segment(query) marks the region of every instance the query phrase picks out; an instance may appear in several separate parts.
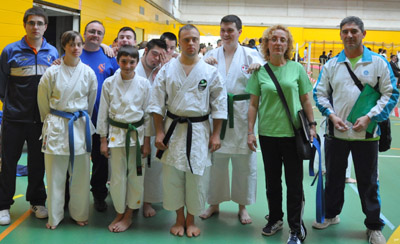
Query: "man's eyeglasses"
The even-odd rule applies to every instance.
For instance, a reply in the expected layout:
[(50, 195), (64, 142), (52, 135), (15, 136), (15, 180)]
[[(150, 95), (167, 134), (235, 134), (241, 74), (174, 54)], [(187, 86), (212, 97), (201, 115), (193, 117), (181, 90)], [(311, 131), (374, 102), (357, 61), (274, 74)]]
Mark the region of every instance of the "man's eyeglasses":
[(36, 26), (41, 27), (42, 27), (46, 24), (44, 22), (40, 21), (34, 22), (36, 21), (28, 21), (27, 24), (32, 27)]
[(87, 31), (88, 33), (93, 35), (98, 34), (96, 35), (102, 36), (104, 33), (102, 31), (94, 30), (96, 29), (91, 29)]

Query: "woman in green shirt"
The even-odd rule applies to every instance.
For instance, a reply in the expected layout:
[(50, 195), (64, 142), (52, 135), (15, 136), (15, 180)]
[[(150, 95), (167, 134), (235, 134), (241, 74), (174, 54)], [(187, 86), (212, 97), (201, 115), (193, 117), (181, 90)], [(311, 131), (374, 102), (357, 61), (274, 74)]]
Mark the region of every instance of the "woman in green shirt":
[[(299, 244), (306, 238), (306, 231), (302, 219), (304, 203), (304, 197), (302, 184), (303, 176), (303, 162), (297, 155), (293, 129), (273, 82), (263, 66), (258, 71), (254, 72), (249, 81), (245, 90), (251, 94), (248, 116), (248, 147), (255, 152), (257, 144), (253, 129), (258, 111), (258, 127), (259, 139), (263, 156), (269, 212), (269, 219), (267, 224), (263, 229), (263, 234), (269, 236), (274, 234), (283, 227), (282, 196), (281, 176), (282, 172), (282, 164), (284, 165), (287, 190), (287, 217), (290, 229), (288, 244)], [(300, 120), (297, 115), (297, 111), (303, 108), (309, 121), (314, 121), (311, 103), (308, 93), (312, 90), (312, 86), (302, 65), (290, 60), (293, 48), (293, 39), (289, 30), (285, 26), (277, 25), (266, 30), (263, 35), (262, 50), (265, 58), (277, 79), (282, 89), (295, 125), (298, 129), (300, 125)], [(310, 131), (311, 137), (316, 137), (315, 121), (313, 122)]]

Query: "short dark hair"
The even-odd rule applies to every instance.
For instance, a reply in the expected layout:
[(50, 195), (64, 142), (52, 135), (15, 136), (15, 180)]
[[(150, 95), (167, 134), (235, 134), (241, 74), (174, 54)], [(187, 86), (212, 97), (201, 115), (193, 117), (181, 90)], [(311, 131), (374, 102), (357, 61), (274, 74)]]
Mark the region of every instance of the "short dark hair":
[(123, 56), (129, 56), (135, 59), (136, 59), (137, 63), (139, 60), (139, 56), (138, 49), (136, 47), (129, 45), (125, 45), (120, 48), (119, 48), (117, 56), (117, 62)]
[(200, 46), (199, 51), (204, 48), (206, 48), (206, 45), (204, 43), (200, 43)]
[(103, 36), (105, 33), (105, 28), (103, 24), (103, 23), (98, 20), (94, 20), (90, 21), (90, 22), (86, 24), (84, 33), (86, 33), (88, 26), (89, 25), (93, 23), (97, 23), (101, 25), (103, 27), (104, 31)]
[(134, 35), (134, 39), (136, 42), (136, 33), (131, 27), (125, 26), (126, 27), (122, 27), (118, 32), (117, 36), (121, 33), (119, 32), (131, 31)]
[(81, 41), (83, 45), (83, 39), (80, 33), (76, 31), (74, 31), (70, 30), (72, 31), (67, 31), (62, 34), (61, 39), (61, 45), (64, 50), (65, 50), (65, 46), (71, 41), (75, 42), (76, 37), (78, 37), (82, 40)]
[(175, 34), (171, 32), (164, 32), (160, 37), (161, 40), (170, 39), (168, 40), (175, 41), (175, 42), (177, 46), (177, 38)]
[(178, 34), (178, 35), (180, 39), (181, 32), (184, 30), (189, 30), (194, 29), (200, 34), (199, 30), (198, 29), (198, 28), (191, 24), (186, 24), (185, 26), (181, 27)]
[(224, 16), (221, 20), (220, 24), (223, 23), (235, 23), (237, 30), (241, 30), (242, 28), (242, 22), (240, 18), (238, 16), (234, 15), (228, 15)]
[(27, 10), (26, 9), (23, 19), (23, 23), (24, 21), (25, 25), (29, 17), (30, 16), (34, 15), (43, 17), (46, 25), (47, 23), (48, 25), (48, 17), (46, 13), (42, 8), (38, 7), (33, 7)]
[(157, 46), (167, 51), (167, 46), (165, 40), (157, 39), (153, 39), (149, 41), (146, 46), (147, 50), (148, 51), (149, 51), (155, 47), (156, 46)]
[(340, 31), (344, 25), (349, 23), (353, 23), (357, 25), (361, 31), (362, 32), (364, 32), (364, 25), (363, 21), (358, 17), (356, 16), (349, 16), (345, 18), (341, 21), (340, 26)]

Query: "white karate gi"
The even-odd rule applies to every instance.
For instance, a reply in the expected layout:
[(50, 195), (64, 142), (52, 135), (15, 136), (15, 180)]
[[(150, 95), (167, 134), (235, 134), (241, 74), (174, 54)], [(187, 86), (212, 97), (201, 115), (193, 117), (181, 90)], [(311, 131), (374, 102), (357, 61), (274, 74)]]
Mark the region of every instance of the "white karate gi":
[[(208, 200), (208, 204), (215, 205), (224, 201), (228, 201), (232, 200), (237, 203), (243, 205), (255, 204), (256, 198), (257, 170), (257, 154), (249, 149), (247, 143), (248, 119), (247, 117), (249, 105), (249, 100), (233, 101), (234, 113), (234, 128), (229, 128), (229, 123), (227, 123), (225, 137), (221, 143), (221, 147), (218, 151), (214, 153), (213, 163), (210, 174), (210, 187)], [(227, 92), (235, 95), (246, 94), (245, 89), (251, 74), (246, 73), (251, 63), (256, 63), (263, 64), (262, 58), (256, 50), (238, 45), (227, 73), (226, 68), (223, 46), (214, 50), (207, 52), (204, 58), (214, 57), (218, 62), (217, 67), (219, 72), (224, 79)], [(232, 188), (230, 191), (229, 176), (229, 160), (232, 161)]]
[(111, 151), (111, 172), (110, 192), (116, 211), (121, 214), (125, 212), (126, 206), (132, 209), (136, 209), (140, 207), (141, 199), (143, 192), (143, 176), (137, 176), (136, 171), (136, 132), (131, 131), (129, 160), (128, 165), (126, 161), (125, 142), (127, 129), (120, 128), (111, 125), (107, 122), (108, 117), (115, 121), (123, 123), (134, 123), (139, 121), (144, 117), (144, 124), (137, 128), (140, 146), (144, 141), (144, 136), (150, 136), (150, 116), (145, 112), (147, 105), (150, 92), (150, 85), (147, 79), (136, 75), (132, 80), (123, 81), (120, 72), (104, 80), (101, 94), (99, 112), (97, 124), (97, 133), (104, 138), (108, 133), (108, 146)]
[[(164, 116), (167, 110), (178, 116), (191, 117), (198, 117), (210, 114), (215, 119), (227, 119), (227, 109), (226, 90), (223, 84), (222, 79), (215, 68), (207, 64), (202, 59), (195, 65), (187, 77), (179, 59), (173, 59), (162, 67), (155, 79), (149, 104), (148, 112), (155, 113)], [(198, 188), (187, 187), (193, 184), (194, 177), (189, 177), (191, 174), (186, 154), (186, 142), (188, 123), (178, 123), (172, 135), (161, 160), (164, 164), (172, 167), (163, 166), (164, 199), (163, 202), (164, 208), (171, 210), (176, 210), (186, 205), (189, 211), (196, 210), (188, 213), (193, 215), (197, 215), (201, 212), (198, 207), (192, 206), (193, 202), (197, 202), (196, 206), (204, 207), (204, 202), (206, 198), (205, 192)], [(190, 159), (194, 175), (201, 180), (207, 183), (207, 167), (211, 166), (211, 154), (208, 147), (211, 130), (209, 120), (201, 122), (193, 123), (192, 140)], [(186, 180), (181, 181), (179, 186), (173, 186), (172, 170), (183, 171), (186, 176)], [(167, 131), (172, 121), (168, 116), (165, 119), (164, 131)], [(179, 190), (172, 194), (171, 190), (172, 186)]]
[[(70, 176), (70, 192), (69, 211), (72, 218), (77, 221), (87, 221), (89, 216), (89, 194), (90, 172), (90, 154), (86, 150), (86, 121), (85, 117), (81, 117), (76, 120), (73, 125), (75, 158), (73, 171), (71, 168), (69, 157), (68, 124), (68, 119), (51, 114), (50, 109), (60, 110), (66, 112), (74, 112), (82, 110), (87, 110), (90, 116), (92, 114), (97, 92), (97, 80), (95, 74), (91, 68), (80, 61), (76, 68), (67, 66), (62, 61), (61, 65), (55, 65), (48, 68), (42, 77), (38, 86), (38, 104), (42, 122), (43, 120), (42, 139), (43, 137), (42, 151), (45, 155), (45, 163), (47, 183), (49, 219), (49, 224), (56, 227), (64, 217), (64, 203), (66, 175), (68, 169)], [(94, 134), (95, 129), (90, 119), (89, 121), (91, 130), (90, 135)]]
[[(162, 202), (163, 197), (162, 180), (162, 165), (160, 161), (156, 157), (156, 153), (157, 149), (155, 146), (155, 136), (151, 136), (150, 141), (151, 152), (150, 159), (150, 163), (151, 167), (150, 168), (147, 162), (148, 158), (144, 159), (146, 161), (145, 164), (146, 172), (144, 176), (144, 188), (143, 201), (149, 203), (155, 203)], [(140, 60), (135, 70), (135, 74), (147, 79), (153, 85), (153, 71), (147, 78), (143, 64)], [(153, 127), (153, 122), (151, 118), (151, 127)]]

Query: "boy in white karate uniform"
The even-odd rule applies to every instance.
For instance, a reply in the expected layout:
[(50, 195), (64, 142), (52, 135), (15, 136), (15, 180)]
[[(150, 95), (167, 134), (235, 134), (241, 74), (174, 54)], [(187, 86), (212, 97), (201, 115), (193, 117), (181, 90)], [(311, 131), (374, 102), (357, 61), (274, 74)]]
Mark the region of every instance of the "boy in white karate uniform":
[[(111, 155), (111, 174), (110, 193), (117, 213), (116, 217), (108, 227), (111, 232), (122, 232), (129, 228), (132, 222), (132, 211), (140, 207), (143, 190), (144, 168), (142, 162), (142, 157), (146, 158), (150, 151), (150, 117), (145, 111), (147, 106), (150, 89), (150, 84), (148, 80), (135, 74), (135, 69), (139, 59), (139, 55), (137, 49), (132, 46), (124, 46), (119, 49), (117, 60), (121, 71), (106, 79), (103, 84), (97, 126), (97, 132), (100, 136), (101, 145), (100, 150), (105, 157), (109, 157), (108, 150), (110, 147)], [(109, 141), (107, 143), (107, 133)]]
[[(222, 122), (227, 116), (227, 100), (226, 91), (217, 69), (207, 64), (198, 57), (199, 43), (199, 32), (194, 25), (186, 25), (179, 30), (179, 43), (182, 50), (181, 56), (170, 61), (161, 68), (154, 82), (148, 110), (153, 116), (156, 133), (156, 147), (161, 151), (157, 153), (163, 164), (163, 184), (164, 194), (163, 205), (166, 210), (176, 211), (177, 215), (176, 223), (171, 227), (170, 232), (177, 236), (183, 236), (185, 229), (188, 237), (200, 235), (200, 229), (194, 224), (194, 216), (200, 214), (204, 209), (208, 186), (209, 174), (209, 169), (211, 165), (211, 152), (216, 151), (221, 145), (219, 135)], [(213, 119), (213, 131), (211, 135), (209, 118), (210, 113)], [(187, 214), (185, 218), (184, 207), (187, 207)]]
[(97, 92), (97, 81), (94, 71), (88, 66), (82, 63), (80, 59), (83, 40), (80, 34), (74, 31), (66, 31), (61, 38), (61, 43), (65, 53), (60, 65), (54, 65), (47, 69), (40, 81), (38, 88), (38, 105), (43, 123), (42, 138), (43, 138), (42, 151), (45, 155), (45, 166), (47, 183), (49, 219), (46, 225), (47, 229), (55, 229), (64, 217), (65, 186), (67, 171), (69, 172), (70, 195), (69, 210), (70, 216), (81, 226), (87, 225), (89, 215), (89, 191), (90, 169), (91, 136), (95, 132), (89, 116), (92, 114)]

